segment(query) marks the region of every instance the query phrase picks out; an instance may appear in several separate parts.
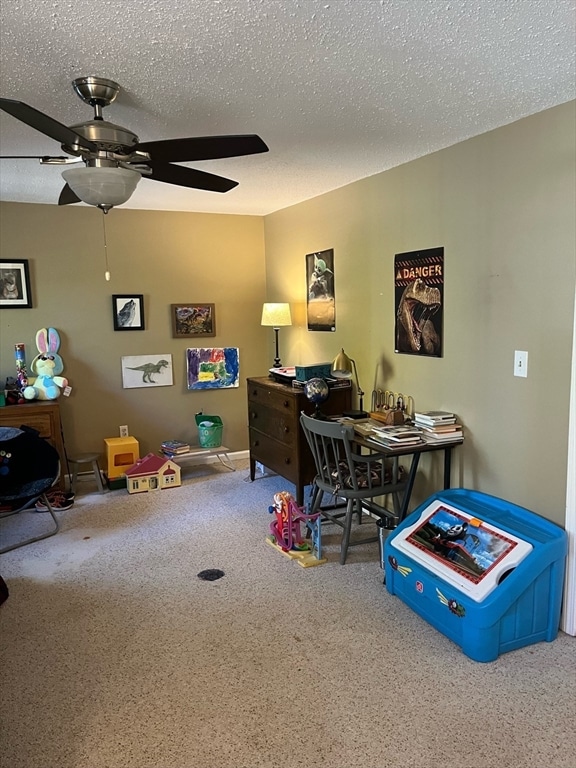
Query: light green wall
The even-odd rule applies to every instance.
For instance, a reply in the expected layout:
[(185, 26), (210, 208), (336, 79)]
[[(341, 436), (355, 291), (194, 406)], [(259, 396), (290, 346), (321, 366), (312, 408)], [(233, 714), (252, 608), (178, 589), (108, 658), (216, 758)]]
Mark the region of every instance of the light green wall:
[[(101, 212), (93, 208), (1, 203), (1, 259), (29, 258), (35, 307), (28, 310), (0, 310), (0, 380), (14, 373), (13, 343), (23, 341), (32, 360), (36, 329), (52, 324), (62, 335), (62, 355), (74, 393), (61, 403), (68, 452), (101, 450), (103, 437), (116, 435), (118, 425), (127, 423), (145, 451), (155, 450), (164, 436), (195, 438), (195, 411), (219, 413), (225, 421), (225, 441), (233, 451), (248, 448), (245, 377), (265, 374), (273, 357), (273, 333), (259, 325), (262, 301), (290, 301), (295, 325), (280, 330), (280, 350), (284, 365), (331, 361), (342, 346), (357, 360), (361, 383), (369, 395), (374, 385), (412, 394), (418, 409), (446, 408), (456, 411), (466, 426), (466, 441), (456, 454), (452, 483), (498, 495), (563, 524), (566, 510), (567, 427), (576, 269), (576, 148), (575, 103), (552, 109), (442, 151), (262, 218), (114, 209), (106, 220), (112, 282), (105, 283)], [(444, 357), (437, 359), (394, 354), (393, 254), (438, 246), (445, 248)], [(217, 336), (208, 345), (240, 347), (241, 388), (205, 393), (186, 391), (184, 356), (187, 340), (171, 339), (169, 304), (188, 301), (216, 303)], [(335, 248), (337, 332), (307, 332), (305, 308), (305, 253)], [(172, 353), (175, 378), (174, 387), (122, 390), (120, 371), (121, 355)], [(144, 293), (147, 331), (125, 333), (112, 331), (111, 294)], [(413, 502), (436, 490), (442, 478), (439, 455), (423, 456)], [(523, 380), (512, 375), (514, 349), (529, 351), (529, 377)]]
[[(268, 298), (293, 302), (297, 307), (298, 327), (283, 330), (283, 359), (299, 365), (333, 359), (342, 346), (357, 362), (361, 384), (368, 393), (376, 386), (412, 394), (417, 408), (455, 410), (466, 427), (466, 443), (457, 451), (452, 483), (500, 496), (562, 523), (565, 516), (569, 394), (576, 264), (576, 159), (575, 106), (572, 102), (265, 217)], [(394, 254), (439, 246), (445, 248), (444, 353), (442, 359), (394, 354)], [(335, 248), (336, 333), (308, 332), (305, 328), (305, 254), (325, 248)], [(439, 487), (441, 466), (438, 455), (423, 457), (414, 502)], [(513, 377), (513, 356), (516, 349), (529, 351), (529, 374), (527, 379)]]
[[(57, 327), (62, 339), (61, 353), (65, 366), (64, 373), (73, 388), (69, 398), (59, 398), (68, 453), (103, 450), (103, 438), (118, 435), (118, 426), (125, 423), (139, 440), (141, 452), (157, 451), (162, 438), (198, 439), (194, 415), (199, 410), (220, 415), (224, 422), (224, 441), (231, 450), (243, 450), (247, 447), (246, 376), (263, 374), (267, 370), (270, 351), (268, 330), (260, 327), (260, 314), (265, 295), (263, 220), (257, 217), (113, 209), (106, 217), (106, 225), (111, 282), (104, 281), (103, 215), (97, 208), (3, 203), (0, 208), (1, 259), (30, 259), (33, 309), (0, 309), (0, 381), (15, 373), (14, 343), (25, 342), (28, 365), (36, 353), (35, 336), (39, 327)], [(240, 349), (241, 387), (215, 391), (187, 391), (185, 376), (185, 348), (197, 346), (236, 346)], [(122, 389), (121, 356), (171, 353), (175, 385), (168, 387)], [(214, 302), (217, 336), (199, 339), (172, 339), (170, 303)], [(125, 293), (144, 295), (146, 331), (118, 332), (113, 330), (111, 295)]]

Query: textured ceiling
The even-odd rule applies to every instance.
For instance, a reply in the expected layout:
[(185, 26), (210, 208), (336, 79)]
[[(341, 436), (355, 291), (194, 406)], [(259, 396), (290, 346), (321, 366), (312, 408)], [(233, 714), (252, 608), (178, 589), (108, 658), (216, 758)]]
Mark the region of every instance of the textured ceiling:
[[(144, 179), (124, 208), (266, 214), (567, 101), (576, 97), (575, 56), (576, 4), (570, 0), (149, 0), (0, 0), (0, 95), (22, 101), (69, 125), (91, 118), (93, 112), (72, 92), (71, 81), (78, 76), (95, 75), (116, 80), (123, 89), (115, 103), (105, 110), (104, 117), (137, 133), (141, 141), (188, 136), (257, 133), (268, 143), (270, 153), (189, 165), (238, 180), (240, 186), (225, 194), (195, 191)], [(62, 185), (61, 167), (40, 166), (36, 160), (0, 160), (0, 198), (19, 202), (56, 203)], [(0, 152), (4, 155), (62, 154), (57, 143), (2, 112), (0, 116)]]

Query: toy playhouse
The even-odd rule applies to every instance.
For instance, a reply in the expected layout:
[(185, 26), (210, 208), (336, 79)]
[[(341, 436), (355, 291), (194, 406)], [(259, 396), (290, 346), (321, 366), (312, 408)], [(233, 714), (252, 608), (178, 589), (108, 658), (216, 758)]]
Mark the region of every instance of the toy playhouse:
[(181, 471), (179, 466), (170, 459), (150, 453), (140, 459), (131, 467), (125, 470), (126, 486), (129, 493), (137, 493), (165, 489), (163, 488), (177, 487), (181, 486)]
[(477, 661), (486, 662), (494, 660), (502, 653), (544, 640), (551, 641), (556, 638), (559, 626), (568, 535), (562, 528), (528, 510), (480, 492), (461, 489), (453, 489), (436, 493), (411, 514), (386, 539), (383, 553), (387, 590), (398, 597), (429, 623), (461, 647), (464, 654)]

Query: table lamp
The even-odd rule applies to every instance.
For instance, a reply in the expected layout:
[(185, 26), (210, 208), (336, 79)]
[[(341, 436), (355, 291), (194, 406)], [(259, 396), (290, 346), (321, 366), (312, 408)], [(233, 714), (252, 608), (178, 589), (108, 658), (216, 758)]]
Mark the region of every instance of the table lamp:
[(343, 415), (352, 418), (366, 418), (369, 414), (363, 410), (363, 402), (364, 392), (360, 387), (355, 360), (349, 357), (342, 348), (340, 353), (336, 357), (333, 362), (331, 368), (332, 375), (337, 378), (350, 379), (354, 373), (359, 401), (359, 410), (344, 411)]
[(278, 333), (280, 327), (292, 325), (291, 318), (289, 303), (265, 303), (263, 306), (261, 325), (273, 327), (275, 334), (275, 353), (274, 368), (281, 368), (281, 363), (279, 353)]

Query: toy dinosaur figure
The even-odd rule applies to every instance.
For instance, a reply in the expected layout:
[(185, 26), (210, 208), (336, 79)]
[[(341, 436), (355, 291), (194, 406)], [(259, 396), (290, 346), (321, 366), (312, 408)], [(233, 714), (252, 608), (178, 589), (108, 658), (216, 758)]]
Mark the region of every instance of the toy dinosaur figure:
[(157, 363), (147, 363), (137, 367), (130, 367), (129, 370), (143, 371), (142, 379), (144, 383), (157, 383), (152, 378), (152, 374), (161, 374), (164, 368), (169, 366), (169, 362), (161, 358)]
[(396, 348), (397, 352), (418, 353), (432, 355), (437, 354), (440, 349), (440, 339), (432, 322), (429, 318), (441, 308), (441, 295), (438, 288), (428, 286), (422, 279), (417, 279), (406, 286), (399, 303), (396, 320)]

